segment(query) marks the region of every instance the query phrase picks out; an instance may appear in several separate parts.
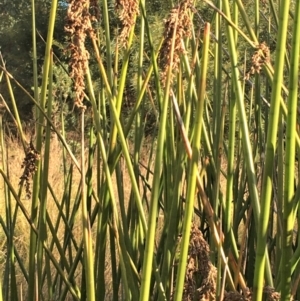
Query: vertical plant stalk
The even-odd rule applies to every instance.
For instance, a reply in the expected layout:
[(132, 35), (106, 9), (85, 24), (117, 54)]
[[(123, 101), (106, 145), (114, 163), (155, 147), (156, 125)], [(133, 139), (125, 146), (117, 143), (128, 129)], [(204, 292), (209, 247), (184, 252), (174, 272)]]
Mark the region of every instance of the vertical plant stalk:
[(90, 216), (87, 210), (87, 190), (85, 178), (85, 147), (84, 130), (85, 132), (84, 123), (84, 107), (81, 110), (81, 184), (82, 198), (81, 202), (82, 226), (84, 246), (84, 261), (85, 279), (86, 283), (85, 283), (87, 294), (87, 300), (91, 301), (95, 301), (95, 292), (94, 269), (93, 270), (94, 263), (92, 233), (91, 231)]
[[(50, 149), (51, 132), (51, 128), (49, 123), (47, 123), (46, 128), (45, 145), (43, 169), (41, 176), (40, 195), (40, 204), (38, 228), (39, 234), (37, 244), (37, 254), (38, 280), (39, 290), (41, 293), (43, 284), (42, 283), (43, 257), (44, 252), (43, 248), (43, 244), (46, 242), (47, 238), (46, 220), (47, 204), (48, 178), (49, 171)], [(52, 52), (50, 57), (49, 80), (49, 87), (47, 105), (47, 114), (50, 120), (51, 119), (52, 109), (52, 104), (53, 82), (53, 55)]]
[[(118, 84), (118, 89), (116, 92), (117, 95), (114, 99), (116, 109), (118, 114), (118, 118), (120, 117), (121, 109), (122, 105), (125, 86), (126, 81), (130, 55), (132, 42), (133, 42), (135, 24), (138, 11), (138, 5), (137, 0), (117, 0), (117, 6), (123, 7), (122, 10), (121, 17), (123, 25), (123, 28), (120, 35), (120, 41), (121, 45), (126, 47), (123, 59), (121, 72)], [(110, 155), (114, 153), (116, 145), (117, 129), (113, 121), (111, 129), (110, 142)]]
[(35, 0), (31, 0), (32, 16), (32, 43), (33, 47), (32, 51), (33, 71), (34, 91), (34, 97), (37, 101), (38, 97), (38, 80), (37, 61), (37, 56), (36, 37), (36, 29), (35, 10)]
[[(5, 72), (5, 76), (11, 101), (13, 107), (13, 111), (16, 125), (20, 135), (24, 150), (25, 149), (26, 149), (26, 142), (25, 136), (23, 132), (21, 121), (17, 107), (16, 101), (14, 95), (13, 89), (11, 85), (10, 78), (11, 77), (10, 75), (5, 68), (5, 66), (2, 55), (0, 54), (1, 62), (3, 66), (4, 67), (2, 67)], [(1, 97), (4, 104), (4, 100), (2, 96), (2, 94)], [(3, 74), (2, 72), (1, 76), (1, 78)]]
[[(248, 179), (249, 183), (249, 188), (251, 197), (255, 210), (256, 218), (258, 218), (260, 211), (259, 199), (257, 190), (254, 163), (250, 138), (249, 130), (247, 126), (248, 123), (247, 120), (243, 94), (240, 82), (240, 75), (238, 70), (236, 66), (238, 65), (238, 61), (235, 44), (235, 41), (232, 28), (226, 23), (227, 32), (230, 54), (231, 62), (233, 77), (233, 83), (235, 90), (236, 95), (237, 105), (241, 126), (241, 130), (243, 138), (243, 143), (246, 161)], [(229, 5), (228, 0), (223, 0), (224, 11), (228, 17), (230, 16)]]
[[(229, 131), (228, 150), (227, 177), (226, 188), (225, 215), (224, 219), (225, 223), (225, 243), (224, 247), (226, 252), (228, 252), (232, 246), (231, 247), (230, 238), (231, 234), (230, 234), (233, 225), (232, 218), (233, 203), (232, 203), (234, 195), (233, 193), (234, 181), (234, 169), (235, 151), (236, 117), (236, 111), (237, 107), (236, 100), (236, 96), (233, 86), (230, 90), (230, 94), (229, 100), (230, 98), (229, 109)], [(238, 5), (234, 4), (234, 11), (233, 16), (235, 24), (237, 24), (238, 18), (237, 6)], [(237, 44), (237, 34), (235, 31), (234, 38), (236, 46)], [(219, 60), (219, 64), (223, 64), (221, 60)], [(218, 76), (221, 77), (221, 71)]]
[[(40, 106), (41, 110), (44, 110), (46, 100), (48, 79), (49, 72), (50, 66), (50, 55), (52, 46), (53, 38), (54, 27), (58, 2), (58, 0), (52, 0), (51, 7), (49, 19), (46, 46), (44, 58), (45, 58), (43, 69), (43, 73), (42, 86), (40, 98)], [(29, 268), (28, 300), (34, 300), (35, 288), (35, 264), (37, 241), (37, 236), (35, 232), (31, 229), (30, 235)], [(40, 162), (37, 162), (37, 170), (34, 177), (33, 186), (32, 198), (31, 215), (31, 219), (34, 225), (37, 223), (38, 213), (38, 208), (40, 188), (40, 184), (41, 166)], [(43, 127), (43, 115), (39, 110), (38, 118), (38, 122), (36, 128), (36, 149), (39, 154), (42, 147), (42, 141), (43, 137), (42, 133)]]
[[(160, 103), (161, 109), (161, 115), (160, 126), (158, 136), (157, 151), (156, 151), (154, 172), (153, 179), (153, 184), (150, 205), (148, 225), (148, 230), (146, 236), (146, 243), (142, 271), (142, 275), (140, 301), (149, 300), (150, 291), (150, 285), (152, 274), (154, 251), (154, 246), (156, 226), (156, 220), (158, 209), (158, 202), (160, 186), (161, 167), (163, 156), (165, 135), (165, 131), (167, 119), (168, 107), (172, 74), (172, 69), (170, 65), (169, 66), (166, 73), (164, 95), (163, 102)], [(152, 40), (147, 19), (144, 5), (142, 3), (141, 8), (145, 22), (150, 44), (152, 48), (151, 52), (156, 80), (156, 85), (158, 92), (158, 99), (161, 101), (159, 89), (159, 85), (157, 67), (155, 60), (155, 56), (153, 48)], [(168, 55), (169, 55), (170, 62), (173, 62), (174, 56), (174, 51), (177, 31), (178, 19), (178, 14), (175, 14), (173, 32), (171, 35), (170, 46)]]
[(280, 3), (280, 13), (279, 30), (277, 40), (278, 42), (276, 46), (275, 61), (275, 70), (272, 87), (271, 103), (268, 126), (266, 149), (265, 164), (262, 182), (261, 205), (261, 213), (259, 217), (257, 232), (257, 246), (255, 266), (254, 285), (253, 297), (255, 301), (261, 301), (262, 299), (264, 281), (266, 257), (266, 252), (267, 234), (270, 212), (272, 189), (273, 163), (275, 155), (277, 131), (278, 127), (279, 116), (284, 66), (284, 61), (286, 48), (287, 26), (288, 24), (289, 8), (290, 1), (288, 0)]
[[(5, 284), (5, 291), (4, 295), (7, 301), (10, 297), (10, 299), (17, 299), (17, 287), (15, 267), (15, 257), (14, 236), (15, 220), (12, 215), (12, 204), (9, 191), (9, 188), (4, 179), (3, 180), (3, 204), (5, 207), (5, 221), (6, 225), (3, 226), (4, 222), (1, 215), (0, 219), (4, 231), (3, 236), (5, 232), (7, 239), (6, 245), (7, 249), (6, 260), (3, 283)], [(5, 143), (5, 132), (3, 126), (3, 116), (6, 110), (6, 105), (0, 102), (0, 155), (1, 153), (0, 162), (0, 166), (3, 171), (8, 174), (7, 149)], [(0, 294), (2, 294), (2, 290), (0, 286)], [(2, 278), (0, 280), (2, 283)], [(17, 212), (17, 208), (15, 212)]]
[(206, 78), (208, 62), (209, 43), (210, 33), (210, 24), (206, 23), (204, 28), (203, 47), (202, 62), (200, 78), (200, 84), (198, 92), (198, 99), (195, 120), (195, 131), (192, 144), (192, 157), (189, 166), (188, 188), (187, 193), (183, 226), (183, 232), (182, 241), (180, 249), (180, 256), (177, 274), (176, 286), (174, 298), (175, 301), (181, 301), (182, 299), (184, 284), (188, 251), (194, 204), (196, 188), (196, 181), (198, 170), (199, 154), (201, 137), (202, 123), (203, 118), (202, 118), (204, 107), (204, 97), (206, 86)]
[(108, 65), (107, 72), (108, 82), (111, 88), (112, 88), (113, 79), (112, 70), (112, 60), (111, 41), (110, 33), (109, 18), (108, 7), (107, 2), (109, 1), (105, 0), (102, 0), (102, 5), (103, 9), (102, 13), (104, 22), (105, 33), (106, 47), (107, 58), (106, 56), (107, 62), (107, 67)]
[(296, 144), (296, 138), (297, 106), (298, 81), (299, 69), (299, 61), (300, 37), (299, 33), (300, 19), (300, 4), (298, 0), (295, 5), (294, 25), (291, 55), (291, 59), (289, 79), (288, 114), (287, 120), (286, 139), (285, 174), (284, 194), (283, 217), (282, 253), (281, 262), (282, 269), (281, 288), (281, 294), (284, 299), (281, 299), (287, 301), (291, 299), (291, 286), (292, 264), (291, 260), (293, 253), (292, 249), (293, 239), (293, 231), (295, 219), (295, 190), (294, 186), (295, 168)]

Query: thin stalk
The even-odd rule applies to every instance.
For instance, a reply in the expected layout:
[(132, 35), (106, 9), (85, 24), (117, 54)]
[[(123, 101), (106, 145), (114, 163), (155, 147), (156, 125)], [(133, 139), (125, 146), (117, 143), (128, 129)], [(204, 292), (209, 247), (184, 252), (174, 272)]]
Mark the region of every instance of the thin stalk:
[[(54, 27), (58, 2), (58, 0), (53, 0), (51, 4), (51, 8), (49, 18), (48, 30), (47, 35), (47, 40), (44, 58), (43, 75), (41, 95), (40, 102), (40, 106), (43, 112), (45, 106), (47, 90), (48, 78), (49, 71), (50, 67), (50, 56), (52, 47)], [(34, 300), (35, 288), (35, 261), (37, 237), (32, 228), (30, 234), (29, 269), (28, 298), (30, 300)], [(39, 199), (40, 187), (41, 164), (37, 161), (37, 170), (34, 177), (32, 197), (31, 216), (32, 223), (37, 224)], [(38, 123), (36, 127), (36, 149), (39, 153), (41, 152), (43, 135), (42, 136), (43, 124), (43, 114), (39, 111)]]
[[(139, 301), (150, 300), (150, 285), (152, 273), (154, 251), (154, 247), (156, 224), (156, 220), (158, 209), (158, 202), (160, 183), (161, 169), (161, 165), (163, 157), (165, 134), (165, 129), (166, 125), (168, 108), (170, 87), (171, 74), (172, 70), (168, 68), (164, 97), (162, 102), (160, 91), (160, 86), (156, 61), (155, 60), (155, 54), (153, 48), (153, 44), (149, 26), (146, 15), (145, 7), (142, 2), (140, 5), (145, 22), (145, 26), (151, 49), (151, 57), (154, 69), (155, 80), (159, 104), (162, 109), (161, 112), (160, 127), (159, 129), (154, 171), (151, 199), (148, 223), (148, 230), (146, 236), (146, 243), (143, 262), (141, 288), (140, 297)], [(170, 55), (170, 61), (173, 61), (175, 37), (178, 19), (176, 19), (175, 27), (172, 39), (172, 43)]]
[(277, 38), (279, 42), (276, 47), (276, 53), (275, 70), (272, 88), (271, 103), (268, 125), (267, 140), (266, 148), (265, 165), (262, 183), (261, 206), (261, 213), (259, 217), (257, 232), (257, 247), (255, 267), (254, 288), (254, 294), (253, 296), (255, 301), (261, 301), (262, 299), (266, 259), (266, 252), (267, 232), (269, 220), (272, 190), (273, 165), (276, 146), (276, 141), (279, 117), (280, 105), (283, 77), (285, 52), (287, 31), (289, 7), (290, 0), (281, 2), (280, 13), (279, 30)]
[(36, 30), (35, 5), (35, 0), (31, 0), (32, 18), (32, 47), (33, 45), (32, 52), (32, 57), (33, 69), (33, 73), (34, 93), (34, 97), (37, 101), (38, 97), (38, 82), (37, 59), (37, 55)]
[[(37, 239), (37, 268), (38, 278), (39, 292), (42, 293), (42, 280), (43, 258), (43, 243), (47, 240), (46, 217), (47, 204), (48, 178), (49, 170), (50, 152), (51, 130), (49, 123), (46, 126), (45, 147), (43, 169), (41, 176), (40, 199), (39, 222), (38, 221), (39, 229), (39, 235)], [(53, 57), (51, 54), (50, 58), (49, 75), (49, 90), (47, 102), (47, 114), (50, 119), (51, 117), (52, 111), (53, 75)]]
[(108, 81), (111, 88), (112, 86), (113, 77), (112, 72), (112, 57), (111, 44), (110, 29), (109, 20), (108, 5), (108, 1), (104, 0), (102, 0), (102, 5), (103, 9), (102, 14), (104, 22), (105, 39), (106, 45), (106, 51), (107, 69), (107, 73)]
[(9, 92), (11, 99), (11, 101), (13, 108), (14, 117), (16, 122), (17, 128), (20, 134), (21, 139), (23, 146), (24, 149), (26, 149), (26, 141), (25, 136), (23, 132), (23, 129), (16, 102), (13, 91), (8, 73), (5, 73), (5, 75)]
[(209, 39), (210, 35), (210, 24), (206, 22), (204, 30), (203, 46), (202, 61), (198, 94), (198, 99), (195, 118), (195, 130), (192, 145), (192, 156), (189, 168), (188, 187), (183, 225), (183, 235), (180, 250), (180, 256), (176, 282), (176, 286), (174, 298), (175, 301), (181, 301), (182, 297), (186, 272), (186, 263), (188, 252), (190, 237), (190, 233), (191, 229), (195, 195), (196, 183), (196, 176), (198, 172), (199, 152), (200, 146), (202, 125), (204, 106), (204, 98), (206, 87), (206, 78), (208, 62)]
[[(134, 33), (134, 26), (130, 31), (128, 39), (127, 44), (122, 63), (122, 67), (120, 77), (118, 84), (118, 89), (117, 94), (113, 101), (115, 101), (115, 106), (117, 114), (117, 117), (119, 120), (120, 116), (123, 99), (124, 90), (127, 76), (127, 72), (128, 68), (131, 49)], [(115, 150), (116, 144), (117, 130), (117, 126), (116, 128), (115, 123), (114, 122), (111, 128), (110, 143), (110, 154), (113, 154)], [(136, 16), (134, 17), (134, 21), (135, 23)]]
[(85, 129), (84, 116), (84, 109), (82, 109), (81, 114), (81, 189), (82, 193), (81, 198), (82, 198), (81, 203), (82, 225), (82, 229), (84, 245), (84, 257), (85, 283), (87, 294), (87, 300), (91, 301), (95, 301), (95, 287), (94, 272), (93, 268), (94, 264), (93, 257), (94, 259), (93, 252), (93, 246), (90, 217), (88, 212), (87, 201), (87, 193), (86, 195), (87, 189), (85, 179), (85, 137), (84, 133)]
[[(251, 197), (255, 210), (256, 219), (258, 220), (260, 213), (260, 207), (258, 194), (256, 182), (257, 182), (255, 174), (254, 162), (252, 152), (252, 146), (251, 146), (249, 130), (247, 124), (246, 112), (244, 104), (244, 100), (242, 88), (240, 82), (240, 75), (238, 70), (236, 67), (238, 63), (234, 37), (232, 29), (227, 25), (227, 34), (229, 43), (229, 47), (231, 55), (231, 64), (233, 72), (233, 82), (235, 90), (236, 95), (237, 105), (239, 115), (241, 127), (243, 147), (245, 154), (250, 193)], [(229, 5), (228, 0), (223, 0), (224, 10), (227, 16), (230, 16)]]
[[(235, 142), (236, 120), (236, 103), (235, 94), (232, 86), (230, 90), (229, 115), (229, 132), (228, 149), (227, 178), (226, 187), (225, 210), (225, 215), (224, 219), (225, 223), (225, 245), (224, 243), (225, 253), (229, 252), (231, 246), (230, 241), (230, 237), (231, 237), (230, 233), (232, 230), (232, 224), (233, 226), (231, 215), (232, 217), (232, 212), (233, 208), (232, 204), (233, 198), (234, 171), (234, 158), (235, 148), (234, 150)], [(233, 18), (235, 24), (238, 24), (238, 15), (237, 6), (238, 5), (234, 4), (234, 14)], [(236, 45), (237, 43), (237, 32), (234, 36), (235, 40)], [(220, 57), (219, 63), (222, 67), (222, 62)], [(221, 69), (218, 76), (221, 78)], [(221, 6), (221, 0), (218, 6)]]
[(2, 279), (0, 279), (0, 301), (3, 301), (2, 288)]
[(292, 248), (293, 244), (293, 237), (295, 209), (294, 186), (296, 147), (296, 139), (297, 107), (298, 84), (299, 66), (299, 61), (300, 37), (299, 33), (300, 19), (300, 4), (298, 0), (295, 5), (295, 13), (293, 27), (294, 25), (293, 35), (290, 64), (288, 105), (288, 113), (286, 133), (287, 133), (286, 142), (285, 180), (284, 191), (283, 217), (282, 252), (281, 262), (282, 270), (281, 291), (282, 299), (287, 301), (291, 299), (291, 279), (292, 271), (291, 258), (293, 254)]
[[(7, 255), (4, 274), (5, 291), (4, 295), (6, 300), (13, 299), (17, 299), (17, 287), (16, 283), (15, 262), (15, 248), (13, 239), (14, 235), (15, 222), (12, 216), (12, 211), (11, 200), (8, 185), (3, 180), (3, 192), (5, 211), (5, 215), (6, 219), (5, 224), (1, 216), (1, 222), (2, 226), (7, 238), (6, 247), (7, 245)], [(0, 139), (1, 167), (8, 175), (8, 160), (7, 149), (5, 146), (5, 134), (3, 126), (3, 116), (5, 112), (5, 106), (2, 104), (0, 104)], [(17, 207), (15, 210), (15, 215), (17, 212)]]

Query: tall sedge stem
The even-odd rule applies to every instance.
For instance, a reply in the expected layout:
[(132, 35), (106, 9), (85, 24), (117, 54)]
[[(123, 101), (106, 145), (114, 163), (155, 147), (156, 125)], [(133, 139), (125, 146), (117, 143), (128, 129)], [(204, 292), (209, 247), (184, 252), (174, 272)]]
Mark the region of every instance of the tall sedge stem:
[[(54, 27), (58, 2), (57, 0), (53, 0), (51, 4), (47, 36), (47, 40), (44, 58), (45, 59), (44, 64), (43, 71), (42, 88), (40, 98), (40, 106), (43, 111), (44, 109), (46, 100), (48, 79), (49, 72), (50, 66), (50, 59), (53, 37)], [(31, 230), (30, 237), (29, 269), (29, 280), (28, 287), (29, 285), (28, 300), (34, 300), (35, 290), (35, 279), (36, 251), (36, 247), (37, 237), (33, 230)], [(33, 186), (32, 198), (31, 217), (32, 222), (35, 224), (37, 223), (38, 213), (38, 205), (39, 201), (38, 199), (40, 191), (40, 185), (41, 167), (39, 162), (37, 162), (37, 170), (34, 177)], [(36, 148), (37, 152), (41, 153), (43, 134), (42, 135), (43, 125), (43, 114), (39, 111), (38, 118), (38, 122), (36, 128)]]
[(90, 216), (87, 210), (87, 192), (85, 178), (85, 137), (84, 133), (85, 129), (84, 118), (84, 109), (82, 109), (81, 114), (81, 175), (81, 192), (82, 201), (81, 199), (82, 221), (82, 227), (84, 246), (85, 280), (86, 282), (87, 300), (91, 301), (95, 301), (95, 291), (94, 270), (93, 268), (94, 264), (93, 247)]
[(198, 100), (196, 110), (196, 116), (195, 131), (192, 144), (192, 157), (190, 163), (189, 169), (188, 184), (187, 199), (185, 207), (185, 211), (183, 225), (183, 233), (180, 251), (179, 268), (178, 266), (176, 285), (174, 300), (177, 301), (181, 301), (183, 292), (186, 267), (186, 263), (188, 252), (190, 235), (194, 205), (196, 182), (196, 176), (198, 172), (199, 152), (200, 146), (202, 125), (204, 106), (204, 98), (206, 86), (206, 78), (208, 62), (208, 56), (210, 32), (210, 24), (206, 22), (204, 30), (202, 61), (199, 87), (198, 94)]
[(296, 211), (295, 210), (295, 190), (294, 186), (295, 168), (296, 144), (296, 133), (297, 111), (298, 80), (299, 70), (299, 61), (300, 37), (299, 33), (300, 19), (300, 4), (297, 0), (295, 9), (293, 37), (291, 55), (291, 61), (289, 79), (289, 83), (288, 110), (287, 127), (286, 131), (287, 135), (286, 140), (285, 175), (284, 196), (283, 217), (282, 252), (281, 263), (282, 269), (281, 288), (281, 292), (285, 300), (287, 301), (291, 299), (291, 279), (292, 271), (291, 258), (293, 254), (292, 248), (293, 242), (293, 234)]
[(257, 241), (257, 247), (255, 267), (254, 288), (254, 300), (258, 301), (262, 300), (263, 285), (264, 281), (266, 257), (266, 246), (270, 209), (272, 189), (273, 165), (276, 147), (276, 141), (279, 117), (281, 93), (283, 77), (286, 42), (288, 19), (290, 1), (281, 2), (280, 11), (279, 30), (277, 40), (278, 38), (279, 43), (277, 43), (276, 52), (275, 71), (273, 80), (270, 111), (269, 118), (267, 136), (265, 163), (262, 186), (261, 203), (261, 213), (258, 220)]

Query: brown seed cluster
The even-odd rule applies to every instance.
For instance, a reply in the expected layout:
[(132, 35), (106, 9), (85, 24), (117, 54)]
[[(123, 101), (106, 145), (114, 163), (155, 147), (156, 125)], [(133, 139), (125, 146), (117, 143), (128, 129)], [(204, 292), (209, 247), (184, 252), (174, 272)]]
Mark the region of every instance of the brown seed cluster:
[[(247, 295), (243, 295), (236, 291), (233, 291), (225, 292), (223, 301), (251, 301), (252, 299), (252, 291), (251, 291), (248, 289)], [(280, 299), (280, 293), (276, 292), (275, 289), (269, 286), (265, 286), (263, 290), (263, 299), (267, 301), (279, 301)]]
[[(191, 31), (192, 23), (190, 15), (190, 12), (193, 7), (193, 0), (182, 0), (178, 5), (171, 10), (169, 17), (165, 20), (164, 39), (162, 46), (159, 53), (159, 64), (162, 70), (161, 76), (163, 85), (165, 85), (166, 80), (167, 76), (168, 68), (171, 68), (172, 72), (172, 76), (171, 81), (174, 76), (174, 74), (178, 71), (178, 67), (180, 62), (180, 55), (185, 51), (182, 43), (182, 39), (191, 37)], [(172, 42), (173, 36), (175, 33), (175, 40), (173, 58), (171, 60)]]
[(80, 108), (84, 108), (83, 102), (85, 85), (84, 78), (88, 67), (89, 53), (86, 49), (85, 44), (86, 37), (88, 34), (92, 37), (95, 37), (94, 32), (92, 26), (92, 21), (96, 21), (99, 13), (97, 2), (95, 0), (91, 1), (91, 4), (94, 12), (96, 12), (96, 16), (90, 14), (90, 0), (69, 0), (69, 4), (68, 8), (66, 21), (65, 30), (70, 36), (70, 41), (68, 48), (71, 54), (71, 58), (69, 64), (71, 71), (71, 76), (74, 80), (74, 89), (76, 94), (76, 98), (74, 104)]
[(265, 300), (270, 301), (276, 301), (280, 300), (280, 295), (281, 297), (280, 293), (276, 292), (275, 289), (270, 286), (266, 286), (266, 288), (265, 286), (263, 292), (266, 298), (265, 299)]
[(131, 30), (135, 23), (136, 17), (139, 13), (139, 9), (138, 2), (137, 0), (116, 0), (116, 2), (115, 6), (117, 11), (123, 27), (122, 26), (121, 32), (119, 38), (120, 45), (123, 47), (127, 46), (128, 37)]
[(184, 290), (183, 296), (183, 300), (215, 300), (216, 284), (217, 270), (212, 264), (210, 260), (210, 251), (208, 243), (205, 240), (201, 232), (197, 227), (193, 225), (191, 232), (187, 265)]
[(250, 300), (243, 295), (236, 291), (229, 291), (224, 293), (224, 297), (223, 301), (248, 301)]
[(37, 169), (36, 162), (40, 159), (40, 155), (39, 153), (35, 148), (32, 142), (31, 140), (29, 147), (26, 151), (26, 155), (21, 166), (22, 170), (24, 167), (24, 171), (20, 179), (20, 185), (24, 180), (24, 184), (26, 193), (26, 197), (29, 198), (31, 197), (31, 183), (33, 176)]
[(260, 73), (261, 70), (263, 65), (270, 62), (270, 50), (268, 46), (263, 42), (264, 43), (259, 44), (256, 51), (254, 53), (251, 60), (251, 66), (250, 70), (246, 75), (246, 79), (249, 79), (251, 74)]

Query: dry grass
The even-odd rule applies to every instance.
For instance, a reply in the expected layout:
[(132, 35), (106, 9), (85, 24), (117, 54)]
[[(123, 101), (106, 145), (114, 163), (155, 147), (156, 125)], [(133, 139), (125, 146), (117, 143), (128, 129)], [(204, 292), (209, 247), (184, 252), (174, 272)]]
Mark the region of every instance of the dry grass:
[[(6, 147), (8, 167), (8, 173), (10, 182), (15, 191), (19, 192), (20, 184), (20, 179), (23, 175), (24, 169), (22, 169), (22, 165), (26, 156), (20, 142), (14, 138), (6, 138)], [(62, 149), (60, 144), (57, 139), (52, 139), (51, 148), (51, 156), (49, 172), (49, 184), (53, 189), (56, 195), (57, 200), (61, 200), (64, 192), (63, 170), (62, 153)], [(22, 260), (25, 267), (27, 267), (28, 263), (30, 232), (28, 223), (20, 209), (18, 209), (13, 242), (16, 251)], [(54, 226), (59, 212), (52, 195), (48, 192), (47, 211)], [(0, 252), (0, 271), (2, 275), (5, 268), (7, 251), (6, 238), (3, 233), (0, 240), (2, 241)], [(23, 187), (20, 200), (27, 212), (28, 216), (30, 216), (31, 208), (31, 202), (28, 196), (28, 190)], [(5, 220), (6, 214), (5, 210), (4, 183), (1, 179), (0, 188), (0, 193), (1, 197), (0, 202), (0, 216)], [(18, 265), (16, 265), (17, 273), (18, 286), (23, 288), (22, 296), (26, 295), (26, 286), (25, 279)], [(73, 230), (74, 236), (78, 238), (79, 242), (81, 229), (80, 217), (79, 216)], [(64, 236), (64, 227), (61, 222), (57, 235), (60, 242), (63, 242)], [(80, 178), (79, 172), (75, 170), (73, 175), (74, 185), (78, 185)], [(11, 211), (13, 216), (16, 206), (16, 202), (11, 194)], [(53, 254), (58, 256), (57, 248), (53, 248)], [(31, 185), (32, 180), (30, 175), (28, 179), (28, 184)], [(76, 192), (74, 188), (72, 198), (74, 198)], [(49, 245), (52, 239), (50, 235), (48, 241)], [(40, 160), (43, 160), (43, 154), (41, 154)]]
[[(52, 137), (50, 151), (50, 160), (48, 181), (55, 194), (55, 198), (61, 203), (65, 190), (63, 163), (63, 153), (62, 145), (56, 137)], [(26, 155), (18, 139), (9, 137), (5, 142), (6, 146), (9, 178), (11, 184), (15, 191), (18, 191), (20, 187), (20, 179), (24, 171), (22, 167), (23, 162)], [(30, 232), (28, 223), (21, 210), (18, 210), (13, 240), (15, 249), (18, 253), (24, 265), (27, 269), (29, 252)], [(150, 173), (148, 177), (146, 176), (150, 144), (148, 140), (142, 151), (142, 163), (141, 172), (143, 175), (140, 185), (141, 191), (145, 191), (145, 197), (149, 199), (149, 187), (152, 181), (152, 174)], [(131, 190), (131, 182), (123, 159), (121, 158), (121, 166), (123, 177), (123, 185), (124, 201), (127, 211)], [(47, 207), (47, 212), (53, 225), (55, 225), (59, 215), (59, 210), (51, 193), (48, 190)], [(1, 245), (0, 246), (0, 272), (2, 276), (7, 262), (7, 240), (3, 232), (0, 236)], [(77, 211), (75, 223), (72, 229), (72, 233), (78, 245), (82, 242), (82, 233), (81, 212)], [(106, 291), (108, 296), (112, 295), (110, 248), (107, 248), (106, 265), (106, 276), (107, 284)], [(74, 167), (72, 183), (71, 203), (70, 208), (72, 208), (80, 182), (80, 172)], [(27, 283), (18, 264), (16, 266), (18, 287), (22, 288), (22, 297), (26, 296), (26, 291)], [(31, 210), (31, 202), (25, 187), (22, 188), (21, 201), (30, 217)], [(5, 211), (4, 182), (0, 182), (0, 216), (5, 220), (6, 213)], [(65, 238), (65, 224), (61, 222), (56, 234), (59, 241), (62, 245)], [(81, 278), (81, 265), (79, 265), (74, 278), (78, 286), (80, 286)], [(52, 253), (59, 262), (60, 255), (55, 244), (52, 249)], [(16, 206), (16, 201), (11, 197), (11, 209), (14, 213)], [(49, 230), (47, 246), (51, 244), (53, 238)], [(114, 185), (114, 193), (118, 200), (117, 185)], [(97, 220), (94, 221), (93, 233), (95, 234), (97, 230), (96, 228)], [(93, 187), (96, 187), (97, 177), (93, 176)], [(100, 175), (101, 171), (97, 173), (95, 161), (93, 173)], [(56, 269), (52, 266), (51, 273), (56, 273)], [(114, 184), (116, 183), (115, 173), (112, 178)], [(71, 159), (69, 159), (67, 165), (71, 165)], [(109, 235), (106, 242), (109, 247)], [(43, 160), (43, 155), (42, 153), (39, 160)], [(29, 184), (31, 187), (32, 184), (29, 177)], [(95, 204), (94, 202), (91, 207), (94, 208)], [(48, 290), (45, 284), (45, 290)], [(145, 185), (146, 181), (149, 186)], [(147, 205), (145, 209), (147, 212)]]

